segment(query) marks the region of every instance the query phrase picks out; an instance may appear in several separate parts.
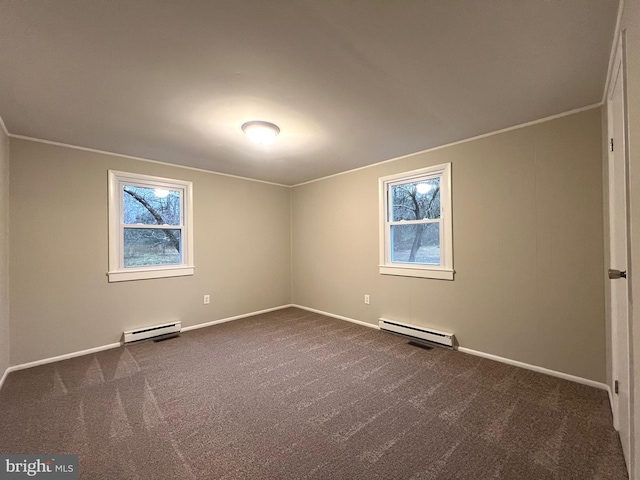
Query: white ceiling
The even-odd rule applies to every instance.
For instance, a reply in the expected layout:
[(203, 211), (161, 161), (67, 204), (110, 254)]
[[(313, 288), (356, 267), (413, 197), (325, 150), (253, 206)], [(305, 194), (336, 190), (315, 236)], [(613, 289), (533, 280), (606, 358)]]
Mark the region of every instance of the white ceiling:
[[(0, 0), (0, 113), (9, 133), (291, 185), (601, 102), (619, 0), (251, 0), (75, 0)], [(268, 120), (282, 129), (275, 143), (265, 148), (250, 143), (239, 128), (247, 120)]]

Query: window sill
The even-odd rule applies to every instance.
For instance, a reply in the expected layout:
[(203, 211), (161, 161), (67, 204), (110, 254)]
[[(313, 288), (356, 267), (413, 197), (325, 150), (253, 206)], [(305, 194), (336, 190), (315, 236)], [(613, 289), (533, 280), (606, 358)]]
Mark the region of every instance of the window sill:
[(109, 272), (107, 274), (110, 283), (115, 282), (129, 281), (146, 279), (165, 278), (181, 276), (189, 276), (194, 275), (195, 266), (177, 266), (179, 267), (147, 268), (131, 269)]
[(380, 274), (385, 275), (405, 276), (412, 277), (448, 280), (454, 280), (454, 275), (455, 271), (453, 269), (433, 268), (416, 268), (400, 267), (385, 265), (380, 265)]

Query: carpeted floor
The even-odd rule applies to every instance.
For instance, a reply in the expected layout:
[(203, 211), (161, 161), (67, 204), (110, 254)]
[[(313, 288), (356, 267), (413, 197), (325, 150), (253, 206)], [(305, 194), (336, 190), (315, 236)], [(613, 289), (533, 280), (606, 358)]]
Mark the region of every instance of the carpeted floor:
[(11, 373), (0, 393), (0, 453), (78, 453), (82, 479), (563, 479), (627, 479), (618, 437), (613, 428), (607, 395), (604, 391), (442, 348), (425, 349), (409, 344), (404, 338), (305, 311), (291, 308), (185, 333), (179, 337), (159, 343), (147, 342)]

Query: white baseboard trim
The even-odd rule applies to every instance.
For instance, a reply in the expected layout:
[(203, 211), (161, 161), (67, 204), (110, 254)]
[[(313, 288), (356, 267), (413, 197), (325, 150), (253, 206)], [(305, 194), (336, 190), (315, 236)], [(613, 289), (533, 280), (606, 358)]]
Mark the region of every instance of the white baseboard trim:
[(617, 413), (614, 407), (614, 399), (613, 397), (614, 393), (609, 385), (607, 384), (606, 386), (611, 410), (613, 419), (613, 423), (614, 427), (615, 428), (617, 424)]
[[(611, 402), (611, 394), (609, 386), (603, 383), (553, 370), (502, 357), (495, 355), (482, 352), (459, 346), (454, 349), (464, 353), (469, 354), (485, 358), (526, 369), (556, 377), (604, 390), (609, 392), (609, 397)], [(292, 303), (291, 307), (299, 308), (305, 310), (368, 327), (380, 330), (379, 326), (351, 318), (342, 316)]]
[(375, 324), (372, 324), (351, 318), (338, 315), (304, 306), (295, 304), (289, 305), (289, 306), (309, 311), (315, 313), (342, 320), (361, 325), (367, 327), (375, 329), (380, 330), (379, 326)]
[[(464, 347), (458, 346), (455, 349), (463, 353), (474, 355), (514, 366), (530, 370), (582, 384), (604, 390), (608, 392), (611, 404), (612, 403), (611, 392), (609, 386), (603, 383), (561, 372), (494, 355), (478, 351)], [(327, 316), (354, 323), (379, 330), (379, 326), (354, 319), (307, 307), (301, 305), (293, 304), (292, 307), (298, 308)]]
[[(459, 346), (456, 350), (465, 353), (485, 358), (526, 369), (601, 389), (607, 391), (611, 405), (613, 405), (612, 393), (609, 386), (603, 383), (533, 365), (486, 353)], [(286, 308), (293, 307), (375, 329), (380, 330), (378, 325), (372, 324), (351, 318), (296, 304), (288, 304), (271, 308), (190, 326), (183, 328), (183, 332), (215, 325)], [(55, 362), (123, 346), (123, 342), (118, 342), (84, 350), (8, 367), (0, 379), (0, 389), (9, 373), (15, 371)]]
[(599, 382), (565, 373), (545, 368), (506, 358), (482, 352), (459, 346), (455, 349), (461, 352), (489, 359), (503, 363), (534, 371), (556, 377), (593, 387), (607, 391), (609, 390), (609, 387), (604, 383)]
[(7, 369), (8, 372), (12, 372), (37, 366), (56, 362), (72, 358), (91, 354), (110, 349), (119, 347), (124, 344), (122, 342), (118, 342), (80, 351), (73, 352), (53, 357), (43, 359), (18, 365), (12, 366)]
[(186, 327), (182, 328), (181, 332), (185, 332), (187, 331), (194, 330), (211, 326), (236, 320), (248, 317), (271, 312), (279, 310), (286, 308), (292, 307), (295, 305), (289, 304), (271, 308), (230, 317), (199, 324)]
[[(8, 367), (0, 380), (0, 388), (1, 388), (8, 374), (12, 372), (37, 366), (77, 357), (95, 353), (106, 350), (122, 346), (124, 342), (118, 342), (80, 351), (73, 352), (57, 356), (17, 365)], [(182, 332), (198, 329), (247, 317), (282, 309), (293, 306), (291, 305), (285, 305), (222, 319), (182, 328)]]
[(10, 372), (10, 368), (7, 368), (0, 379), (0, 389), (1, 389), (7, 377)]

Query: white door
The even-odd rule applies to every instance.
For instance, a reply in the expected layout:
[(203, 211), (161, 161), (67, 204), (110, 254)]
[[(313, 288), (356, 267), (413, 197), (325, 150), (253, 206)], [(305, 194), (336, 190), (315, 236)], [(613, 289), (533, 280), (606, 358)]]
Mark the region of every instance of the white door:
[(614, 425), (619, 432), (626, 463), (630, 465), (630, 391), (629, 300), (628, 282), (625, 276), (627, 268), (628, 248), (627, 197), (627, 169), (625, 135), (625, 115), (624, 74), (622, 48), (620, 43), (615, 59), (608, 97), (609, 151), (608, 165), (609, 179), (609, 217), (610, 237), (609, 282), (611, 303), (613, 380), (617, 382), (617, 394), (613, 393)]

